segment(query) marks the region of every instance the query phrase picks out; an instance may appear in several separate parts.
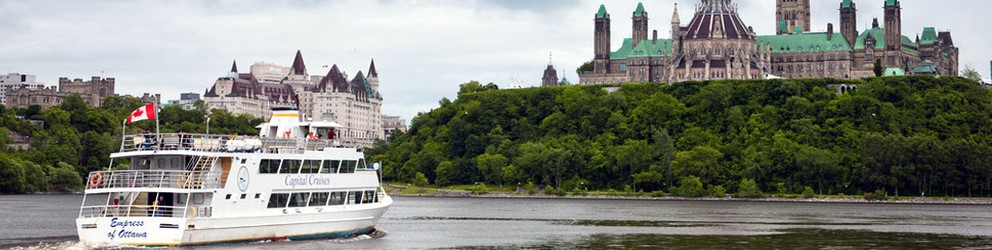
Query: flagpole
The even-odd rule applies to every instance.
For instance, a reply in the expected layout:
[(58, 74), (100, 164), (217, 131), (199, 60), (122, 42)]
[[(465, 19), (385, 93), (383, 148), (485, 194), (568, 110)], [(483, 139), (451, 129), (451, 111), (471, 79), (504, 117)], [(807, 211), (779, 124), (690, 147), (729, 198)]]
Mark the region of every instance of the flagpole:
[[(154, 119), (156, 123), (156, 133), (157, 137), (156, 144), (160, 143), (162, 138), (161, 138), (159, 122), (160, 119), (158, 115), (158, 104), (160, 97), (161, 96), (156, 96), (155, 101), (154, 103), (153, 101), (153, 111), (155, 115)], [(157, 147), (155, 147), (157, 152)]]

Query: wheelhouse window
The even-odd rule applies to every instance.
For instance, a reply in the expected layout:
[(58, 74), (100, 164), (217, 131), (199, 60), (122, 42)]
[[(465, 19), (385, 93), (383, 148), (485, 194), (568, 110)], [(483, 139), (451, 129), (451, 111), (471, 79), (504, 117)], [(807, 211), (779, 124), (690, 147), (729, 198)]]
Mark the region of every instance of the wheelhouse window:
[(345, 204), (345, 201), (347, 196), (347, 192), (332, 192), (329, 201), (328, 205), (341, 205)]
[(357, 161), (355, 160), (344, 160), (340, 169), (339, 173), (354, 173), (357, 165)]
[(320, 173), (337, 173), (339, 168), (340, 162), (339, 160), (324, 160), (321, 166)]

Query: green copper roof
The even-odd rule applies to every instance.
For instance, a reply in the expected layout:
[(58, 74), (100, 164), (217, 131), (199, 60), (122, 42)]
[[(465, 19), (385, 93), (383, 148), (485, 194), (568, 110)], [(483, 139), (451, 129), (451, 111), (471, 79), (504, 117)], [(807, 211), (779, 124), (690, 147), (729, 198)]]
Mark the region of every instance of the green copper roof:
[(643, 4), (639, 2), (633, 14), (636, 17), (645, 17), (646, 15), (646, 13), (644, 9)]
[(601, 5), (596, 15), (596, 18), (609, 18), (609, 14), (606, 9), (605, 4), (601, 4)]
[(937, 75), (939, 72), (936, 66), (936, 64), (931, 61), (927, 60), (925, 60), (917, 65), (911, 72), (915, 75)]
[(611, 52), (610, 57), (611, 60), (623, 60), (629, 57), (657, 57), (670, 56), (672, 52), (671, 51), (672, 43), (670, 39), (658, 39), (656, 43), (649, 39), (639, 42), (636, 48), (633, 48), (631, 38), (625, 38), (620, 49), (614, 52)]
[(827, 40), (827, 33), (822, 32), (818, 33), (810, 33), (783, 35), (757, 36), (757, 43), (761, 46), (768, 45), (772, 53), (803, 53), (825, 51), (851, 51), (851, 47), (846, 41), (841, 33), (834, 33), (831, 39)]
[(638, 44), (630, 53), (628, 57), (659, 57), (670, 56), (672, 52), (671, 40), (667, 39), (660, 39), (655, 42), (651, 40), (644, 40), (638, 43)]
[(885, 5), (886, 6), (894, 6), (899, 4), (899, 1), (897, 0), (886, 0)]
[[(865, 31), (856, 39), (854, 49), (857, 50), (861, 50), (865, 49), (865, 41), (869, 34), (874, 37), (876, 41), (874, 49), (879, 50), (885, 50), (885, 31), (879, 27), (875, 29), (870, 29)], [(914, 41), (909, 38), (905, 36), (901, 36), (901, 49), (906, 52), (918, 55), (920, 54), (919, 50), (919, 46)]]
[(617, 51), (613, 52), (610, 53), (610, 59), (613, 60), (617, 60), (626, 59), (627, 57), (630, 53), (632, 49), (631, 40), (630, 38), (625, 38), (623, 42), (621, 47)]
[(847, 8), (855, 6), (855, 5), (852, 0), (843, 0), (841, 4), (841, 8)]
[(906, 73), (904, 69), (900, 68), (886, 68), (884, 71), (883, 76), (887, 77), (894, 76), (904, 76)]
[(925, 27), (923, 31), (923, 33), (920, 40), (920, 44), (923, 45), (927, 45), (932, 44), (936, 41), (937, 37), (937, 34), (934, 27)]

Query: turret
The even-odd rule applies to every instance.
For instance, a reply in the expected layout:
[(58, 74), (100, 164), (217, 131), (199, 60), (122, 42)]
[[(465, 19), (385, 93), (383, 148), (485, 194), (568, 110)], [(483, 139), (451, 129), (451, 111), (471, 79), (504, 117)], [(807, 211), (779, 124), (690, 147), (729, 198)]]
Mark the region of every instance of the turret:
[(681, 31), (680, 18), (678, 10), (678, 6), (676, 2), (671, 23), (671, 35), (673, 51), (677, 49), (680, 43)]
[(840, 32), (845, 38), (847, 42), (850, 46), (854, 47), (855, 41), (859, 34), (857, 27), (857, 13), (856, 4), (851, 0), (843, 0), (840, 6), (839, 13), (840, 11)]
[(367, 78), (372, 89), (373, 93), (378, 93), (379, 82), (376, 68), (374, 63), (374, 59), (373, 59), (370, 64), (369, 70), (367, 74)]
[(642, 3), (638, 3), (638, 4), (632, 16), (632, 48), (636, 48), (638, 43), (648, 38), (648, 13), (646, 12)]
[[(885, 27), (884, 25), (885, 33), (885, 44), (886, 50), (897, 50), (901, 49), (901, 8), (899, 0), (885, 0), (885, 5), (884, 9), (885, 15)], [(895, 64), (896, 62), (892, 61), (890, 66)]]
[(304, 75), (306, 74), (306, 70), (303, 58), (300, 50), (299, 49), (296, 53), (291, 69), (290, 74), (295, 75)]
[(599, 74), (605, 74), (610, 72), (610, 51), (611, 47), (610, 42), (610, 16), (606, 9), (605, 5), (601, 5), (598, 12), (595, 15), (594, 55), (595, 53), (594, 62), (594, 73)]

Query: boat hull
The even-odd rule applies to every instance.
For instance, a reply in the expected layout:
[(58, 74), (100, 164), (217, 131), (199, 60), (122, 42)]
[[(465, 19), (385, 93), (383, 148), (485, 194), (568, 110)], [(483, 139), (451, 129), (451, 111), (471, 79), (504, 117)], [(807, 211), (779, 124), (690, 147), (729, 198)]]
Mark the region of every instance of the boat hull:
[(351, 205), (343, 209), (324, 212), (310, 213), (298, 212), (294, 209), (287, 209), (286, 214), (274, 216), (226, 218), (222, 217), (206, 218), (133, 217), (109, 217), (79, 218), (76, 222), (80, 240), (86, 244), (144, 246), (178, 246), (220, 244), (268, 240), (337, 238), (369, 233), (393, 201), (387, 196), (380, 203), (356, 205)]

